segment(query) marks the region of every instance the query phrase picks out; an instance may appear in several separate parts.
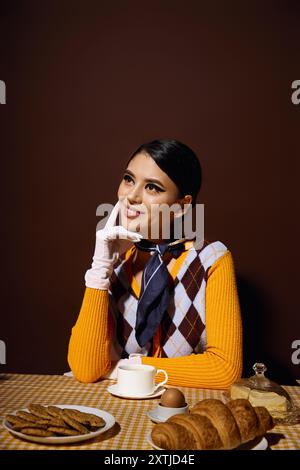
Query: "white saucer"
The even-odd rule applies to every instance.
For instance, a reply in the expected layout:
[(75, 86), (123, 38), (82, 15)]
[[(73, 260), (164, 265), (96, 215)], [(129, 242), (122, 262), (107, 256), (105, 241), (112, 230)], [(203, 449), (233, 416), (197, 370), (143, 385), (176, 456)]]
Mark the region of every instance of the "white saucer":
[(147, 395), (140, 395), (126, 394), (122, 392), (118, 391), (118, 389), (117, 384), (113, 384), (106, 388), (111, 394), (122, 398), (135, 399), (148, 399), (158, 397), (162, 395), (162, 394), (166, 389), (163, 387), (159, 387), (154, 393)]
[(168, 419), (164, 418), (160, 418), (157, 413), (157, 408), (153, 409), (148, 412), (148, 416), (153, 422), (158, 423), (164, 422)]

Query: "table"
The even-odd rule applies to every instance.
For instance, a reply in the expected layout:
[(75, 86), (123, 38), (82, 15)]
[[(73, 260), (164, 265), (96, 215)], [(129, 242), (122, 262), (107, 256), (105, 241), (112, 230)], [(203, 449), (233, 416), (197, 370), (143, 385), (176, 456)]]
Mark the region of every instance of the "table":
[[(158, 404), (159, 398), (144, 400), (131, 400), (114, 397), (106, 390), (111, 381), (105, 380), (89, 384), (78, 383), (74, 378), (63, 376), (47, 375), (0, 374), (0, 414), (1, 422), (5, 415), (26, 406), (30, 403), (82, 405), (106, 410), (116, 418), (116, 426), (91, 441), (85, 441), (70, 445), (53, 445), (49, 446), (37, 444), (15, 438), (1, 426), (0, 431), (0, 450), (26, 450), (61, 449), (78, 450), (109, 449), (152, 450), (145, 437), (154, 425), (147, 416), (147, 412)], [(300, 449), (300, 424), (291, 426), (277, 426), (266, 436), (272, 449)], [(185, 394), (186, 400), (190, 406), (205, 398), (222, 398), (222, 391), (190, 388), (181, 387), (181, 391)], [(285, 388), (296, 404), (300, 406), (300, 386), (286, 386)]]

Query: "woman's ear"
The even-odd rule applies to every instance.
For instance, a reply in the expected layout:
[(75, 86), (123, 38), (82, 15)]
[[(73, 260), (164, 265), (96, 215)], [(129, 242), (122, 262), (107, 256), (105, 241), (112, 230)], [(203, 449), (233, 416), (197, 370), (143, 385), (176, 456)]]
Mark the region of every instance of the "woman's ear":
[(186, 214), (189, 209), (191, 208), (192, 204), (192, 196), (190, 195), (186, 195), (181, 199), (176, 202), (181, 206), (181, 210), (180, 210), (174, 214), (174, 218), (178, 218), (181, 217)]

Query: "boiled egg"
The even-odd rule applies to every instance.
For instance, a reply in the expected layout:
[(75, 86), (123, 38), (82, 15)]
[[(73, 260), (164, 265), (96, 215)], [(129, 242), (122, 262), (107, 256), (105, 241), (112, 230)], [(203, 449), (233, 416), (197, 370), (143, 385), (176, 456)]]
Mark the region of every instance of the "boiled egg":
[(173, 408), (180, 408), (185, 406), (186, 405), (185, 398), (182, 392), (179, 390), (175, 388), (169, 388), (163, 393), (161, 397), (160, 404), (162, 406)]

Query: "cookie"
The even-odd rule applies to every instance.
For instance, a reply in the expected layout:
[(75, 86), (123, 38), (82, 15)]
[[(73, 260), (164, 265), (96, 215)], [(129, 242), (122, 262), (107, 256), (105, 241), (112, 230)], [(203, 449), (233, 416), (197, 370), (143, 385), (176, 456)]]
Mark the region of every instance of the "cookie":
[[(14, 425), (16, 423), (25, 422), (25, 420), (23, 420), (17, 416), (15, 415), (10, 414), (8, 415), (7, 415), (5, 419), (6, 419), (6, 420), (10, 425)], [(27, 423), (28, 425), (28, 422)]]
[(89, 418), (90, 425), (94, 428), (94, 427), (99, 428), (103, 427), (107, 424), (106, 423), (104, 419), (93, 414), (88, 414)]
[(21, 421), (12, 425), (12, 428), (17, 431), (22, 431), (23, 428), (27, 428), (29, 427), (31, 428), (47, 430), (47, 425), (41, 425), (34, 423), (30, 423), (27, 421)]
[(81, 412), (77, 410), (71, 409), (65, 409), (64, 412), (66, 415), (84, 425), (99, 428), (104, 427), (106, 423), (102, 418), (92, 414), (88, 413)]
[(71, 427), (71, 428), (75, 429), (81, 433), (79, 434), (87, 434), (89, 431), (86, 427), (66, 414), (64, 411), (61, 416), (65, 423)]
[(55, 436), (55, 433), (52, 432), (48, 430), (39, 429), (37, 428), (28, 427), (22, 429), (22, 433), (24, 434), (41, 437), (46, 437)]
[(75, 420), (80, 423), (86, 426), (89, 426), (89, 421), (86, 416), (86, 414), (74, 409), (64, 409), (64, 414)]
[(49, 420), (48, 421), (48, 425), (51, 426), (59, 426), (66, 427), (64, 420), (60, 417), (54, 417)]
[(47, 424), (48, 420), (43, 419), (36, 416), (31, 413), (29, 413), (25, 411), (19, 410), (21, 411), (17, 411), (16, 415), (20, 418), (26, 420), (27, 422), (31, 422), (43, 425), (43, 424)]
[(80, 432), (74, 429), (71, 429), (66, 427), (50, 426), (48, 429), (48, 431), (53, 432), (57, 435), (70, 436), (79, 435), (80, 433)]
[(28, 406), (30, 412), (34, 415), (40, 418), (47, 419), (49, 419), (51, 415), (47, 412), (47, 408), (44, 406), (37, 404), (30, 404), (29, 407)]
[(54, 417), (59, 417), (62, 412), (62, 409), (55, 406), (48, 406), (46, 410), (47, 410), (48, 414), (49, 414)]

